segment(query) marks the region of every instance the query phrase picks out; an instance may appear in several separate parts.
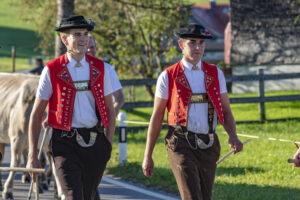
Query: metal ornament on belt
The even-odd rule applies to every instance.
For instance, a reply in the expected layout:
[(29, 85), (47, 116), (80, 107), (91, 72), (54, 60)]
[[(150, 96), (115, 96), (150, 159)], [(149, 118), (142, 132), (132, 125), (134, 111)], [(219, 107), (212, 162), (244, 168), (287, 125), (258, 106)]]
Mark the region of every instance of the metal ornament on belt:
[(202, 140), (195, 135), (197, 134), (194, 134), (195, 140), (195, 146), (193, 147), (190, 143), (188, 137), (188, 132), (185, 132), (184, 134), (187, 141), (190, 147), (195, 150), (196, 150), (198, 146), (199, 149), (207, 149), (211, 147), (213, 145), (214, 141), (214, 134), (208, 134), (209, 136), (209, 138), (210, 140), (208, 144), (206, 144), (202, 141), (204, 140)]
[(96, 132), (90, 132), (90, 139), (88, 144), (86, 143), (85, 142), (83, 138), (78, 132), (77, 130), (76, 133), (76, 140), (78, 144), (82, 147), (89, 147), (93, 146), (96, 140), (97, 134)]

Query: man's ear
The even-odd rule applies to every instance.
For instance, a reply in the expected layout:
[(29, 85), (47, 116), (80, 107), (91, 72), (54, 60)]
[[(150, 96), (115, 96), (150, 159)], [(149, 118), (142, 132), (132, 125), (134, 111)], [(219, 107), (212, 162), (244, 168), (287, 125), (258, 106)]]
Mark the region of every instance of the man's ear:
[(183, 50), (183, 42), (185, 42), (181, 39), (179, 39), (178, 42), (178, 44), (181, 50)]
[(67, 39), (67, 35), (65, 34), (61, 34), (61, 39), (62, 41), (65, 45), (66, 47), (68, 43)]

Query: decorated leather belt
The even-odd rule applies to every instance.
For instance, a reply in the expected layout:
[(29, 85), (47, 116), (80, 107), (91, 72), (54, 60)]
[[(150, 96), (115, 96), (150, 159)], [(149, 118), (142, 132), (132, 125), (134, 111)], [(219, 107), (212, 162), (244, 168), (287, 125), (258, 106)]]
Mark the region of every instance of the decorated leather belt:
[(206, 93), (193, 93), (191, 97), (191, 99), (190, 103), (208, 103), (209, 101), (208, 94)]
[[(207, 149), (211, 147), (213, 145), (214, 141), (214, 134), (216, 133), (208, 133), (209, 141), (207, 145), (203, 140), (198, 137), (199, 134), (189, 131), (188, 131), (186, 127), (182, 126), (170, 126), (170, 128), (174, 129), (174, 131), (178, 134), (184, 135), (186, 140), (190, 147), (191, 148), (194, 150), (198, 149), (196, 148), (203, 149)], [(191, 145), (190, 140), (190, 139), (195, 140), (195, 146)]]
[[(65, 131), (57, 129), (56, 130), (55, 128), (56, 132), (60, 133), (60, 137), (63, 138), (73, 138), (75, 135), (77, 143), (82, 147), (89, 147), (93, 146), (96, 140), (98, 134), (104, 133), (104, 131), (103, 126), (102, 128), (99, 122), (95, 127), (91, 128), (71, 128), (71, 131)], [(85, 142), (81, 134), (90, 134), (90, 138), (88, 143)]]
[(89, 83), (89, 81), (75, 81), (73, 82), (76, 89), (76, 91), (86, 91), (90, 90)]

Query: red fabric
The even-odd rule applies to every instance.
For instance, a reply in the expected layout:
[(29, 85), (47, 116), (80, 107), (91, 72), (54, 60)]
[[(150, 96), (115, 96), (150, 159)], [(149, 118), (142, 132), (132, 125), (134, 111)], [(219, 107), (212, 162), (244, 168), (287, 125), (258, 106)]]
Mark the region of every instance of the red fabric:
[(216, 110), (219, 121), (222, 124), (224, 124), (224, 118), (221, 101), (220, 91), (220, 87), (218, 77), (218, 70), (216, 66), (214, 65), (208, 64), (204, 62), (202, 62), (202, 69), (204, 72), (204, 78), (206, 91), (213, 105), (215, 110)]
[(179, 62), (166, 69), (167, 75), (168, 75), (169, 87), (169, 100), (167, 106), (168, 112), (167, 121), (168, 125), (178, 125), (187, 126), (188, 107), (192, 93), (189, 83), (184, 73), (184, 69), (181, 62)]
[[(70, 74), (67, 68), (68, 61), (66, 53), (63, 55), (46, 63), (49, 70), (53, 90), (53, 94), (49, 100), (48, 124), (52, 127), (58, 129), (69, 131), (71, 130), (72, 120), (76, 90), (74, 85)], [(105, 105), (104, 90), (103, 84), (104, 76), (104, 65), (103, 61), (91, 56), (86, 55), (86, 60), (90, 66), (90, 79), (89, 84), (97, 106), (103, 126), (106, 127), (108, 123), (107, 113)]]
[[(167, 106), (168, 112), (167, 121), (168, 125), (178, 125), (187, 126), (188, 108), (192, 94), (192, 91), (188, 81), (184, 73), (184, 68), (182, 65), (181, 61), (166, 69), (168, 77), (169, 85), (169, 98)], [(202, 69), (205, 75), (205, 87), (209, 97), (211, 100), (214, 107), (217, 111), (217, 113), (220, 123), (223, 124), (224, 120), (222, 109), (222, 106), (218, 103), (221, 103), (220, 90), (218, 78), (218, 74), (217, 67), (213, 65), (210, 65), (202, 61)]]

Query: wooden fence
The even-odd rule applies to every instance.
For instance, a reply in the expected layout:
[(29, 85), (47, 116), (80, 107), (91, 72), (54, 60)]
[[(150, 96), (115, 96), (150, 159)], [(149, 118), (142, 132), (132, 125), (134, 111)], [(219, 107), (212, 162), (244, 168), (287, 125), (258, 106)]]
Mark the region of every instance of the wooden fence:
[[(265, 92), (264, 81), (274, 80), (291, 79), (300, 79), (300, 73), (271, 74), (264, 74), (264, 69), (259, 69), (256, 75), (248, 75), (226, 76), (226, 83), (240, 82), (247, 81), (258, 81), (259, 85), (258, 90), (259, 97), (230, 98), (231, 105), (232, 104), (255, 103), (259, 103), (260, 118), (259, 121), (241, 121), (236, 123), (255, 123), (259, 122), (261, 123), (267, 121), (266, 117), (265, 104), (267, 102), (271, 102), (294, 101), (300, 101), (300, 95), (290, 95), (274, 96), (270, 96), (266, 97)], [(151, 86), (156, 84), (156, 79), (134, 79), (132, 80), (121, 80), (121, 84), (124, 86), (142, 86), (146, 85)], [(122, 109), (128, 110), (136, 108), (147, 107), (153, 107), (153, 101), (142, 101), (140, 102), (127, 102), (123, 105)], [(286, 119), (280, 119), (276, 120), (267, 120), (270, 121), (277, 121), (288, 120)], [(293, 119), (292, 117), (288, 119)], [(294, 118), (297, 119), (299, 118)]]

